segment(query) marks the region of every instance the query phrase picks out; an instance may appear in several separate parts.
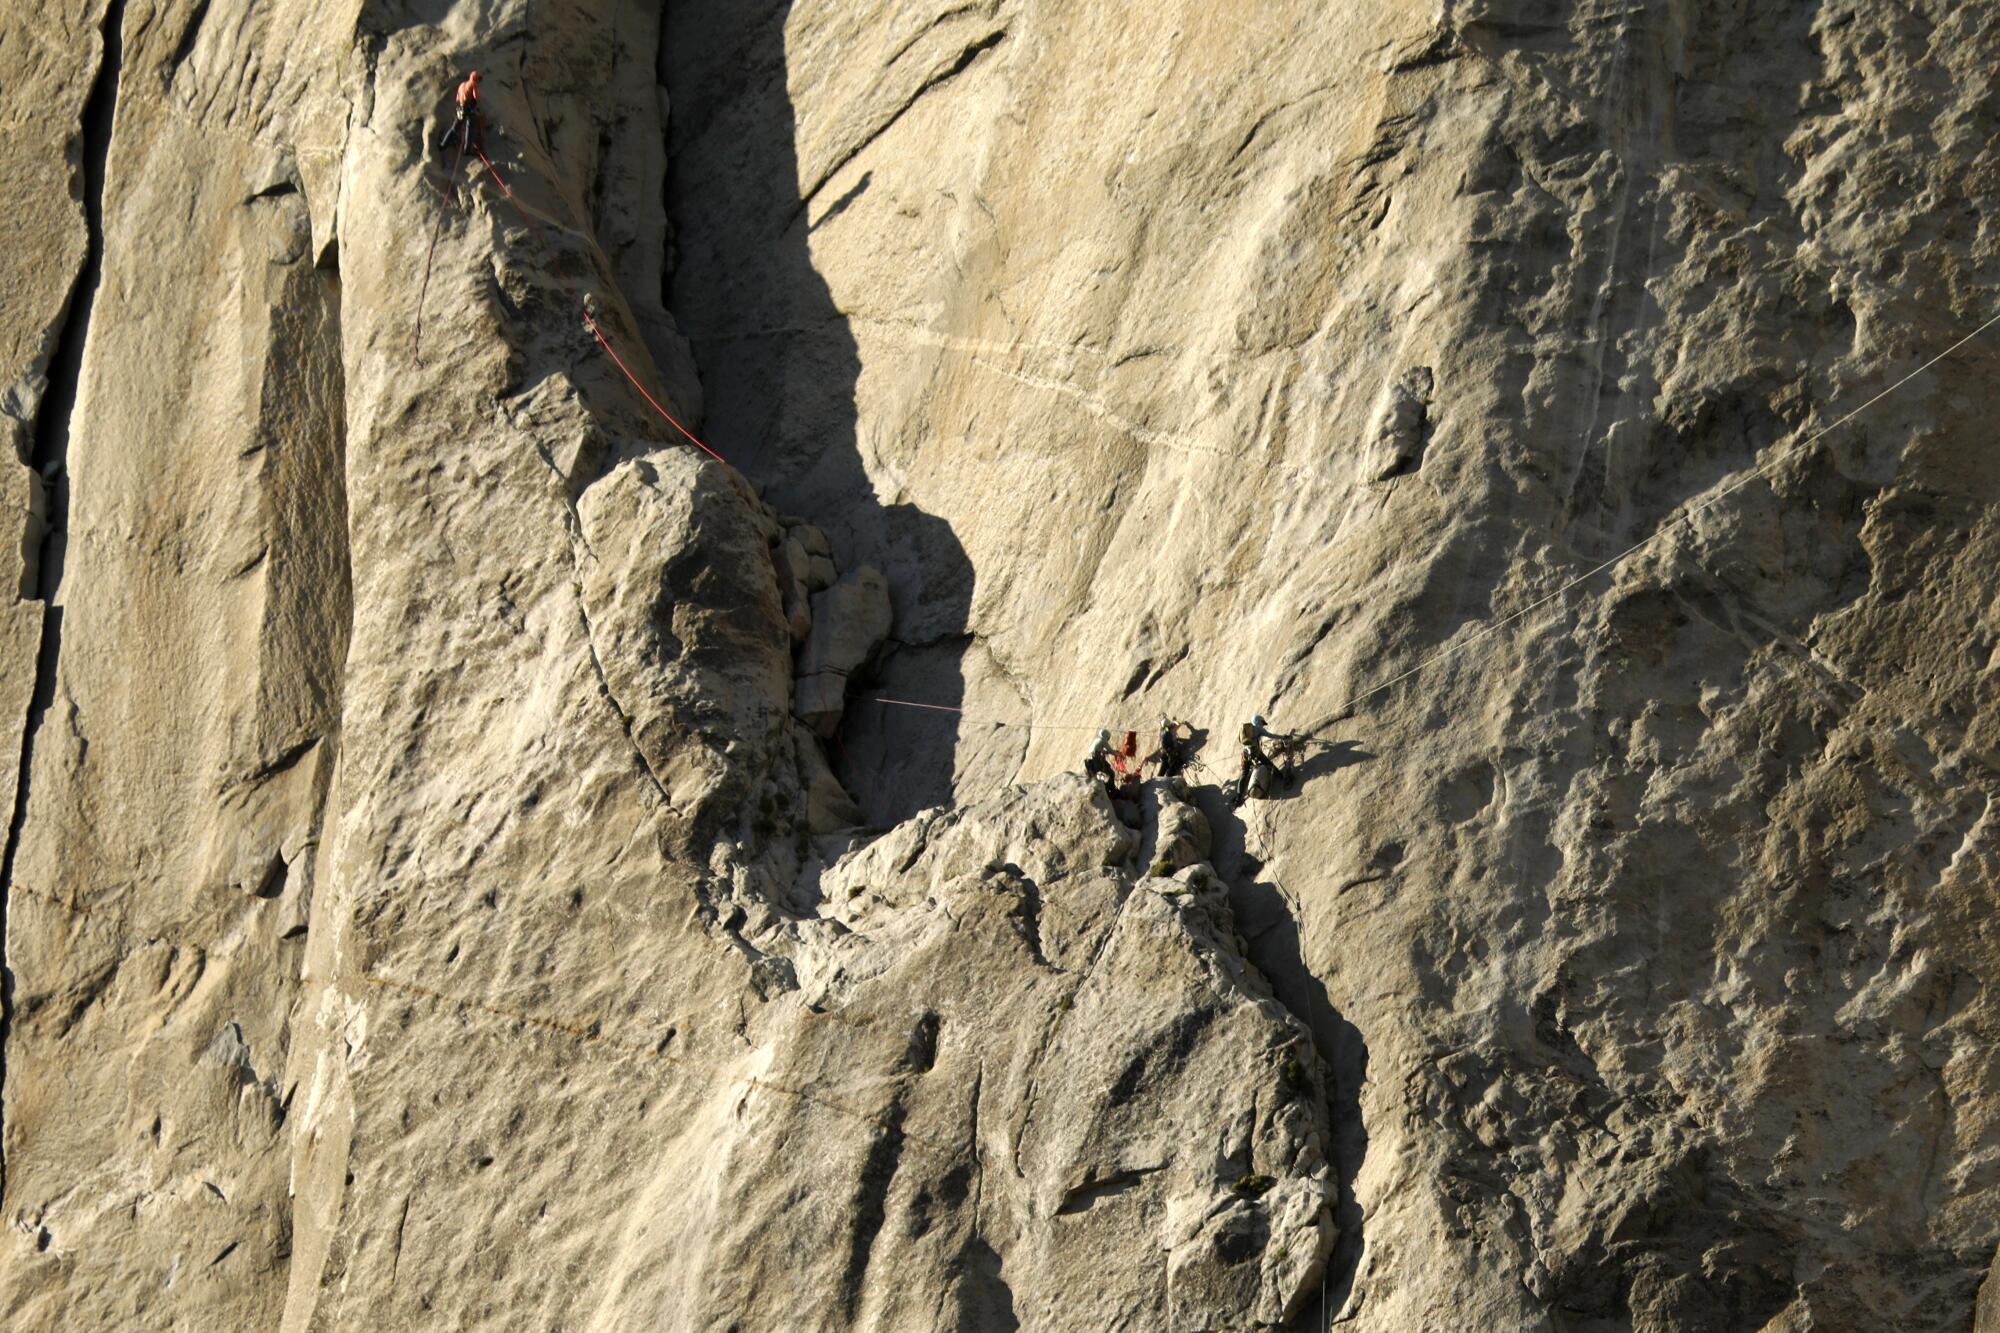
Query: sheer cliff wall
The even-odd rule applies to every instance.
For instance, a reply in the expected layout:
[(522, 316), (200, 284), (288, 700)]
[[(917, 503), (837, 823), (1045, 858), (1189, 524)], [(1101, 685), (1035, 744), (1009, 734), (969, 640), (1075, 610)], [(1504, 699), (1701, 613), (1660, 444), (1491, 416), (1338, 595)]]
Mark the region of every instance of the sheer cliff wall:
[[(1995, 973), (1996, 341), (1957, 342), (2000, 312), (2000, 14), (1968, 4), (1371, 0), (1351, 7), (968, 3), (94, 0), (0, 17), (0, 418), (10, 442), (0, 624), (5, 987), (0, 1302), (10, 1326), (888, 1328), (1970, 1328), (2000, 1229)], [(1201, 729), (1200, 767), (1121, 813), (1073, 773), (1096, 727), (1150, 731), (1168, 713)], [(1232, 809), (1235, 727), (1254, 712), (1316, 738), (1292, 786)], [(485, 71), (485, 157), (439, 149), (455, 82)], [(641, 389), (736, 466), (696, 453)]]

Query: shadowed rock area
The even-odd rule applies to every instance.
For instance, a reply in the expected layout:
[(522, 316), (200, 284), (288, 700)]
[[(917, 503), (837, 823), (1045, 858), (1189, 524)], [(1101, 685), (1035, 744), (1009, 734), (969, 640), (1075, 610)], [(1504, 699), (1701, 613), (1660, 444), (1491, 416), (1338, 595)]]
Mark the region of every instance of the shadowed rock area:
[[(1352, 6), (785, 0), (91, 0), (0, 15), (0, 495), (4, 974), (0, 1083), (0, 1315), (10, 1328), (1114, 1329), (1979, 1330), (1995, 1326), (2000, 1160), (1994, 798), (2000, 794), (2000, 467), (1990, 443), (2000, 317), (2000, 10), (1939, 0), (1697, 5), (1688, 0), (1364, 0)], [(1151, 740), (1164, 716), (1188, 721), (1191, 766), (1120, 800), (1077, 772), (1099, 727)], [(1304, 739), (1288, 777), (1238, 805), (1236, 736), (1253, 713)], [(467, 69), (483, 71), (484, 154), (438, 148)]]

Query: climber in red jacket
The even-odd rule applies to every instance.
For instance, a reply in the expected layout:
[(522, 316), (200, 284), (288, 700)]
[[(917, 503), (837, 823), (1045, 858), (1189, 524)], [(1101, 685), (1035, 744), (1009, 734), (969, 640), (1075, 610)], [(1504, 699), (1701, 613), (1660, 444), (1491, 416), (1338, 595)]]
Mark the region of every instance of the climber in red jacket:
[(480, 120), (479, 103), (481, 74), (476, 70), (470, 72), (456, 92), (456, 119), (441, 141), (440, 147), (450, 147), (454, 134), (459, 137), (460, 151), (478, 152), (483, 139)]

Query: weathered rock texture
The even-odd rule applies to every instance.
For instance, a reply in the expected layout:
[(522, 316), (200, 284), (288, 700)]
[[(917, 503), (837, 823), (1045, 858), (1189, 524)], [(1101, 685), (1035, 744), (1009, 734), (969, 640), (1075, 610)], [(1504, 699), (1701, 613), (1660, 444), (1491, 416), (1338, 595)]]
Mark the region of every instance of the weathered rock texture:
[[(0, 716), (6, 987), (0, 1114), (0, 1315), (11, 1328), (1252, 1329), (1968, 1329), (1993, 1323), (2000, 1161), (1994, 797), (2000, 796), (1999, 341), (1976, 341), (1871, 402), (2000, 309), (2000, 9), (1952, 0), (1697, 5), (1690, 0), (1364, 0), (1354, 5), (660, 0), (94, 0), (0, 14), (0, 497)], [(1149, 786), (1133, 829), (1073, 770), (1098, 726), (1150, 731), (1165, 712), (1206, 734), (1185, 789)], [(1255, 711), (1318, 738), (1294, 787), (1237, 811), (1221, 798), (1237, 723)], [(439, 153), (453, 83), (485, 70), (488, 162)], [(584, 299), (633, 375), (741, 470), (712, 464), (659, 419), (583, 325)]]

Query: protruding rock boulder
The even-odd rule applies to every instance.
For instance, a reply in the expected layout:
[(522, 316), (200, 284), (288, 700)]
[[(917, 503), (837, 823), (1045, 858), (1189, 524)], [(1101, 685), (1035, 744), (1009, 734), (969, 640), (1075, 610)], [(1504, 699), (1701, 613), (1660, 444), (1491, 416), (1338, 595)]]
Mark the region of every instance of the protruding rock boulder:
[(740, 794), (732, 768), (767, 769), (781, 740), (787, 652), (762, 541), (749, 505), (723, 472), (686, 450), (668, 450), (622, 464), (583, 492), (576, 509), (590, 557), (582, 565), (581, 598), (594, 663), (644, 763), (677, 808), (686, 809), (702, 796)]
[[(732, 1284), (705, 1284), (691, 1325), (817, 1326), (826, 1292), (866, 1315), (832, 1325), (935, 1329), (934, 1309), (989, 1309), (1009, 1296), (982, 1284), (981, 1273), (1005, 1273), (1009, 1290), (1055, 1304), (1023, 1328), (1275, 1328), (1312, 1298), (1336, 1235), (1326, 1087), (1307, 1032), (1240, 952), (1226, 886), (1208, 872), (1179, 881), (1142, 879), (1134, 861), (1139, 838), (1115, 820), (1084, 778), (1067, 774), (965, 809), (928, 811), (823, 873), (825, 909), (844, 933), (800, 953), (801, 1002), (780, 1020), (758, 1058), (756, 1095), (718, 1084), (718, 1114), (740, 1103), (728, 1153), (709, 1156), (667, 1199), (621, 1262), (642, 1273), (698, 1237), (711, 1266), (732, 1271), (773, 1252), (793, 1256), (792, 1280), (750, 1293)], [(795, 1206), (830, 1172), (852, 1182), (852, 1211)], [(852, 1245), (854, 1217), (869, 1243)]]
[(1412, 471), (1419, 465), (1430, 429), (1429, 409), (1434, 389), (1434, 376), (1430, 367), (1416, 366), (1404, 371), (1389, 388), (1379, 413), (1373, 444), (1366, 468), (1367, 479), (1380, 481)]
[(892, 615), (886, 580), (873, 566), (861, 566), (812, 598), (812, 629), (800, 655), (795, 679), (793, 713), (823, 738), (833, 736), (843, 717), (849, 677), (873, 657), (890, 630)]

